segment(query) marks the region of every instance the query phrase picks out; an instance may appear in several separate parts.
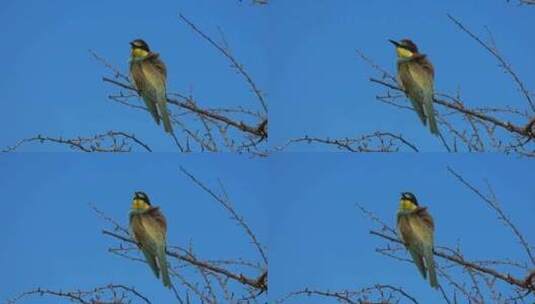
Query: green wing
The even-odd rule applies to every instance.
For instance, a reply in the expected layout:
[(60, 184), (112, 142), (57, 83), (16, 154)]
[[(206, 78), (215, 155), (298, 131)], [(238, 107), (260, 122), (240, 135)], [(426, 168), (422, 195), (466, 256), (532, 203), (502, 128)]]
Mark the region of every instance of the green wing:
[(410, 222), (415, 220), (414, 215), (403, 215), (398, 213), (397, 218), (397, 228), (399, 232), (400, 236), (404, 243), (407, 249), (411, 256), (414, 263), (423, 277), (426, 278), (426, 271), (424, 263), (417, 236)]
[(131, 77), (134, 81), (135, 86), (138, 91), (148, 110), (155, 121), (159, 125), (160, 121), (160, 117), (157, 110), (156, 103), (154, 98), (150, 92), (150, 84), (146, 78), (143, 69), (144, 61), (132, 61), (130, 64), (130, 73)]
[(435, 114), (433, 106), (434, 84), (434, 71), (429, 61), (424, 56), (407, 64), (411, 79), (412, 79), (414, 99), (420, 104), (420, 109), (423, 113), (419, 113), (420, 118), (427, 117), (431, 133), (437, 135), (439, 133), (435, 117)]
[(398, 79), (411, 103), (413, 108), (418, 115), (423, 124), (426, 125), (426, 119), (423, 107), (421, 89), (419, 85), (415, 80), (412, 74), (412, 65), (416, 64), (412, 62), (398, 62)]
[(426, 269), (425, 267), (423, 258), (416, 246), (410, 246), (407, 248), (414, 262), (424, 279), (426, 279)]
[(438, 288), (438, 283), (433, 253), (434, 241), (434, 232), (435, 226), (434, 221), (431, 215), (427, 212), (427, 208), (419, 208), (416, 213), (418, 217), (419, 221), (418, 220), (419, 225), (418, 226), (419, 238), (421, 241), (421, 248), (429, 276), (430, 284), (433, 288)]
[(158, 208), (154, 207), (140, 214), (130, 214), (130, 229), (135, 239), (138, 243), (143, 253), (148, 264), (158, 279), (162, 275), (163, 282), (166, 287), (170, 287), (171, 283), (168, 271), (168, 265), (165, 252), (166, 244), (166, 236), (167, 226), (165, 218)]
[(156, 261), (156, 257), (151, 253), (148, 250), (142, 249), (142, 251), (145, 257), (147, 263), (150, 267), (154, 273), (157, 278), (159, 278), (159, 272), (160, 272)]
[(167, 70), (162, 60), (160, 60), (158, 54), (153, 54), (145, 61), (144, 72), (147, 77), (150, 89), (147, 91), (151, 94), (151, 98), (154, 102), (156, 106), (164, 124), (164, 128), (167, 133), (172, 133), (173, 131), (167, 106), (166, 85)]

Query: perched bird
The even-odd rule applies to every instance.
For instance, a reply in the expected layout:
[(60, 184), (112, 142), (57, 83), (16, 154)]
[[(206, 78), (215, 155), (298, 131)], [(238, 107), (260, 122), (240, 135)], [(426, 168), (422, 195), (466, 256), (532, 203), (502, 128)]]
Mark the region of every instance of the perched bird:
[(435, 269), (435, 265), (433, 256), (434, 230), (434, 225), (433, 220), (426, 207), (420, 207), (414, 194), (407, 192), (401, 193), (400, 206), (397, 215), (397, 228), (402, 239), (413, 260), (423, 277), (427, 279), (427, 272), (429, 275), (430, 285), (434, 288), (438, 288), (438, 283)]
[(161, 118), (163, 122), (166, 133), (172, 133), (173, 131), (167, 107), (166, 84), (167, 71), (164, 63), (159, 57), (158, 53), (151, 52), (147, 43), (140, 38), (130, 42), (131, 46), (130, 71), (131, 77), (134, 81), (135, 86), (140, 94), (145, 103), (147, 108), (152, 115), (158, 126)]
[(167, 228), (166, 219), (160, 211), (158, 207), (152, 207), (148, 196), (143, 192), (135, 192), (130, 213), (130, 230), (139, 247), (143, 253), (147, 262), (158, 279), (161, 273), (164, 287), (171, 287), (171, 283), (168, 271), (168, 264), (166, 258), (166, 236)]
[(416, 44), (406, 38), (398, 42), (393, 40), (389, 40), (396, 48), (397, 57), (398, 81), (401, 87), (405, 92), (413, 107), (424, 125), (428, 122), (431, 133), (439, 136), (439, 132), (436, 121), (433, 106), (434, 82), (434, 70), (433, 66), (425, 54), (419, 53)]

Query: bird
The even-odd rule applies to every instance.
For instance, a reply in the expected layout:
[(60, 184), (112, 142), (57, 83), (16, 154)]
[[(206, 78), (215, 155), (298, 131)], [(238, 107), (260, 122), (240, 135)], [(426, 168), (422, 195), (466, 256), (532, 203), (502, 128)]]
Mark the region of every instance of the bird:
[(166, 258), (166, 240), (167, 224), (164, 216), (158, 207), (153, 207), (150, 202), (149, 198), (146, 193), (139, 191), (135, 192), (129, 216), (130, 228), (131, 233), (145, 257), (147, 263), (155, 274), (157, 278), (162, 277), (163, 285), (168, 288), (171, 287), (171, 281), (169, 276), (167, 259)]
[(395, 46), (397, 55), (397, 79), (400, 86), (412, 104), (412, 106), (418, 115), (424, 126), (429, 122), (429, 127), (432, 134), (438, 136), (440, 133), (436, 122), (435, 113), (433, 107), (434, 81), (434, 68), (427, 55), (419, 53), (417, 45), (409, 39), (403, 39), (398, 42), (394, 40), (388, 40)]
[(151, 114), (158, 125), (160, 124), (160, 117), (163, 122), (165, 132), (173, 134), (173, 130), (167, 106), (166, 87), (167, 70), (165, 64), (160, 58), (158, 53), (151, 52), (148, 44), (143, 39), (136, 39), (130, 42), (131, 47), (130, 68), (130, 75), (138, 92), (145, 103), (148, 110)]
[(406, 248), (409, 252), (414, 262), (424, 279), (426, 279), (428, 274), (431, 287), (438, 288), (438, 283), (433, 255), (434, 241), (434, 222), (426, 207), (420, 207), (415, 195), (409, 192), (402, 192), (400, 200), (400, 205), (397, 214), (397, 226), (398, 232)]

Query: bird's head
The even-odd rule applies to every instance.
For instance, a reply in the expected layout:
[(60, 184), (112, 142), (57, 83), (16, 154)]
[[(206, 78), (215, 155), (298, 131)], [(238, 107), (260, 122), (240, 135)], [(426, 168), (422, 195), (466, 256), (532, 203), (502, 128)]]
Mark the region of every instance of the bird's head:
[(395, 47), (398, 58), (405, 59), (409, 59), (413, 57), (414, 55), (418, 54), (418, 48), (416, 44), (410, 40), (408, 39), (403, 39), (399, 41), (400, 42), (393, 40), (389, 40)]
[(406, 211), (408, 212), (416, 210), (419, 207), (418, 202), (414, 194), (409, 192), (403, 192), (402, 194), (401, 192), (400, 205), (400, 210), (402, 211)]
[(143, 58), (147, 56), (150, 52), (150, 49), (148, 45), (144, 40), (140, 39), (136, 39), (130, 42), (131, 48), (131, 54), (133, 58)]
[(134, 195), (132, 203), (132, 210), (135, 211), (140, 212), (148, 210), (151, 206), (149, 198), (146, 193), (140, 191), (136, 191)]

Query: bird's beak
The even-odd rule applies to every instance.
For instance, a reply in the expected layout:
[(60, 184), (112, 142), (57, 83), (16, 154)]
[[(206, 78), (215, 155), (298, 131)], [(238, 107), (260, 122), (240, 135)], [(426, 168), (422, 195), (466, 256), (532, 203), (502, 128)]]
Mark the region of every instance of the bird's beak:
[(397, 47), (401, 46), (400, 45), (397, 41), (389, 39), (388, 41)]
[(131, 42), (128, 43), (133, 47), (135, 46), (133, 41)]

